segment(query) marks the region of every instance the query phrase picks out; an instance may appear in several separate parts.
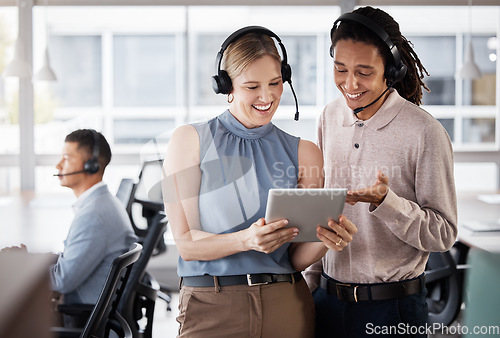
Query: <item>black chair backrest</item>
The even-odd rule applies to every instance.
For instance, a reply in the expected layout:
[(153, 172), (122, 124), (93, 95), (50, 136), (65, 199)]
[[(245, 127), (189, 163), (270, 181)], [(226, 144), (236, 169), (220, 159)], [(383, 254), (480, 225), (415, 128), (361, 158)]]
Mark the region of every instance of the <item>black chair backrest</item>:
[(123, 178), (120, 182), (119, 186), (116, 193), (116, 196), (124, 206), (125, 208), (129, 208), (128, 207), (131, 202), (132, 195), (135, 188), (135, 183), (133, 179), (129, 178)]
[[(151, 221), (146, 235), (142, 240), (143, 249), (141, 255), (131, 270), (130, 276), (117, 309), (119, 313), (129, 324), (133, 332), (134, 337), (139, 337), (141, 334), (146, 337), (151, 336), (152, 332), (152, 324), (155, 303), (157, 296), (157, 291), (153, 285), (148, 285), (146, 280), (144, 279), (148, 262), (153, 255), (160, 241), (163, 241), (163, 236), (166, 230), (167, 221), (164, 221), (165, 215), (163, 212), (157, 212)], [(146, 312), (147, 323), (144, 332), (139, 332), (139, 328), (138, 321), (142, 319), (143, 315), (143, 308)]]
[[(158, 212), (163, 211), (163, 201), (161, 191), (162, 168), (163, 160), (160, 159), (143, 162), (140, 173), (138, 177), (137, 183), (133, 184), (130, 193), (130, 197), (126, 205), (126, 209), (135, 232), (138, 237), (145, 237), (148, 231), (147, 229), (150, 225), (153, 219)], [(146, 226), (141, 226), (136, 218), (136, 206), (140, 206), (141, 210), (142, 216), (146, 220), (147, 224)], [(130, 186), (130, 182), (123, 182), (123, 185)], [(125, 190), (124, 186), (121, 190)]]
[[(126, 326), (121, 329), (130, 333), (130, 327), (129, 329), (116, 312), (116, 304), (123, 293), (123, 290), (127, 283), (133, 263), (139, 259), (143, 246), (136, 242), (129, 251), (121, 255), (113, 260), (112, 264), (103, 288), (96, 304), (87, 322), (81, 335), (82, 338), (98, 336), (97, 337), (105, 336), (103, 335), (109, 328), (109, 318), (114, 317), (118, 317), (119, 323)], [(128, 336), (126, 333), (124, 336)]]
[(157, 159), (153, 160), (144, 161), (141, 168), (141, 171), (138, 178), (137, 188), (135, 194), (135, 198), (141, 201), (152, 203), (152, 208), (158, 208), (163, 209), (163, 200), (161, 187), (163, 159)]
[[(164, 208), (161, 187), (163, 159), (144, 161), (142, 165), (141, 170), (136, 183), (127, 182), (128, 179), (123, 179), (120, 185), (122, 191), (130, 190), (130, 196), (126, 205), (126, 209), (132, 224), (135, 234), (139, 237), (142, 242), (147, 235), (151, 226), (158, 214), (163, 212)], [(153, 255), (156, 255), (165, 252), (167, 249), (165, 242), (162, 240), (158, 242)], [(140, 208), (142, 218), (138, 217), (136, 207)], [(145, 220), (146, 225), (139, 223)], [(119, 187), (117, 194), (121, 192)]]

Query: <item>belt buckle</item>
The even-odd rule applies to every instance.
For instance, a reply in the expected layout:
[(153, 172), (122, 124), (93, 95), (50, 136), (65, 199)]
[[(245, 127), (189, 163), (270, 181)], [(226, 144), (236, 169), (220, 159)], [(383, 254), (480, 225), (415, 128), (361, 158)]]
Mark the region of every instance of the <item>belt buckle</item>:
[[(358, 301), (358, 297), (357, 294), (358, 286), (356, 286), (358, 285), (354, 286), (353, 293), (354, 300), (357, 304)], [(337, 283), (336, 285), (342, 287), (352, 287), (352, 285), (350, 284), (341, 283)]]
[(252, 282), (252, 278), (251, 274), (247, 274), (246, 277), (247, 275), (247, 282), (248, 286), (253, 286), (266, 285), (270, 282), (260, 282), (254, 283)]

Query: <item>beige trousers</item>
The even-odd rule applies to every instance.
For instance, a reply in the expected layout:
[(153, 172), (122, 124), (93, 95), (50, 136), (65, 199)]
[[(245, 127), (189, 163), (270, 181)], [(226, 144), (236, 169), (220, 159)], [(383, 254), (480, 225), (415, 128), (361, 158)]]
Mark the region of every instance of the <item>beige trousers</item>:
[(274, 338), (278, 337), (295, 338), (303, 338), (314, 337), (314, 326), (315, 316), (313, 298), (303, 278), (299, 282), (293, 284), (286, 282), (258, 286), (236, 285), (217, 288), (213, 287), (190, 287), (182, 286), (179, 299), (179, 315), (177, 319), (180, 325), (178, 338), (215, 337), (219, 338), (226, 337), (237, 338), (241, 337), (260, 338)]

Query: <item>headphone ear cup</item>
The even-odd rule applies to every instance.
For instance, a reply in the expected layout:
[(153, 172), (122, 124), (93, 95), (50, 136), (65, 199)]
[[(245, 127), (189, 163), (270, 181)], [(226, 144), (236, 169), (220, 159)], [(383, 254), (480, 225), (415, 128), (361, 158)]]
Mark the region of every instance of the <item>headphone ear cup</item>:
[(401, 62), (397, 67), (394, 65), (390, 65), (386, 68), (385, 75), (386, 79), (393, 84), (402, 80), (406, 74), (407, 70), (407, 66), (403, 63)]
[(403, 63), (401, 63), (399, 68), (396, 70), (395, 75), (395, 82), (398, 82), (402, 80), (406, 74), (407, 72), (407, 66)]
[(281, 70), (283, 84), (285, 82), (291, 82), (292, 72), (291, 66), (287, 63), (282, 62), (281, 65)]
[(90, 174), (94, 174), (98, 172), (100, 167), (98, 160), (94, 158), (91, 159), (85, 162), (84, 167), (84, 171), (90, 173)]
[(221, 85), (220, 82), (219, 77), (218, 75), (214, 75), (212, 78), (212, 88), (216, 94), (217, 94), (221, 93), (220, 89)]
[(212, 87), (213, 89), (216, 94), (228, 94), (231, 92), (232, 88), (232, 82), (227, 72), (223, 70), (219, 70), (218, 75), (213, 76), (212, 79)]
[(394, 65), (390, 64), (392, 65), (387, 66), (385, 72), (385, 77), (388, 82), (393, 83), (394, 83), (396, 69), (395, 69)]

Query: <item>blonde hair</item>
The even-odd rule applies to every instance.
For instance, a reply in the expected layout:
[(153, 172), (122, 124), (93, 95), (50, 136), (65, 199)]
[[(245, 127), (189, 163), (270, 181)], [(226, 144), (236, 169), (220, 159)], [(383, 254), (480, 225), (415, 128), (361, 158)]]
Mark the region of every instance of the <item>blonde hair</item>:
[(281, 58), (274, 41), (270, 36), (262, 34), (250, 33), (238, 39), (230, 44), (224, 53), (221, 68), (227, 72), (231, 80), (243, 73), (250, 64), (256, 60), (266, 55), (268, 55), (274, 58), (281, 64)]

